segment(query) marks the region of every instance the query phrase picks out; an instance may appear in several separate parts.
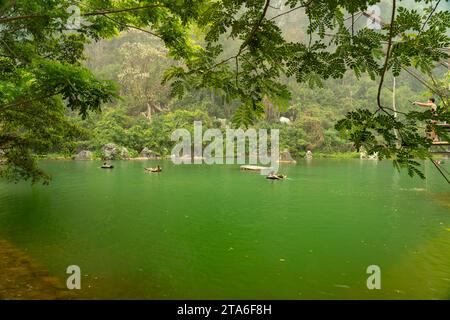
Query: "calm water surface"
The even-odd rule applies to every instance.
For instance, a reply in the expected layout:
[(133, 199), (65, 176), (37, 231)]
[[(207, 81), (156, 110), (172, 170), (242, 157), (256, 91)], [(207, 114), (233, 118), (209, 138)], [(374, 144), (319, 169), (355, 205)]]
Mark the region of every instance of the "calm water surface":
[[(156, 163), (134, 161), (114, 163), (115, 170), (100, 170), (100, 162), (48, 161), (40, 164), (54, 175), (51, 186), (11, 185), (0, 183), (0, 238), (7, 239), (28, 254), (55, 275), (64, 280), (66, 267), (73, 264), (80, 266), (83, 274), (81, 296), (85, 298), (190, 299), (361, 299), (404, 298), (450, 299), (450, 189), (429, 163), (425, 167), (428, 180), (412, 179), (395, 171), (390, 163), (354, 160), (315, 160), (282, 167), (281, 171), (290, 177), (284, 181), (268, 181), (258, 174), (240, 171), (238, 166), (174, 165), (169, 162), (162, 162), (163, 174), (145, 174), (142, 169)], [(381, 266), (383, 290), (369, 291), (366, 287), (366, 267), (373, 264)], [(449, 172), (449, 161), (443, 167)]]

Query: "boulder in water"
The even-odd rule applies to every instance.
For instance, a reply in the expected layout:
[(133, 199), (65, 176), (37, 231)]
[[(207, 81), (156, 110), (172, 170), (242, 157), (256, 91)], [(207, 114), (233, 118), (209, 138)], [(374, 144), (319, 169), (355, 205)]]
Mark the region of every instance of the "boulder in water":
[(378, 152), (371, 155), (368, 155), (365, 149), (361, 148), (360, 153), (360, 159), (365, 160), (378, 160)]
[(378, 152), (376, 152), (371, 155), (369, 155), (368, 159), (371, 160), (378, 160)]
[(146, 147), (141, 151), (140, 156), (140, 157), (155, 160), (160, 160), (161, 158), (161, 156), (157, 153), (151, 150)]
[(128, 149), (124, 147), (122, 147), (120, 151), (120, 158), (123, 159), (128, 159), (130, 158), (130, 154)]
[(104, 145), (101, 150), (103, 160), (113, 160), (117, 158), (118, 154), (118, 150), (117, 146), (113, 143), (109, 143), (105, 145)]
[(296, 163), (296, 162), (292, 157), (290, 153), (287, 149), (284, 149), (280, 154), (279, 158), (279, 162), (282, 163)]
[(85, 161), (92, 160), (93, 158), (92, 152), (87, 150), (83, 150), (74, 156), (74, 160), (81, 161)]
[(292, 121), (288, 118), (284, 117), (280, 117), (279, 122), (280, 120), (280, 123), (286, 124), (290, 124), (291, 122)]
[(366, 159), (368, 158), (367, 153), (366, 151), (362, 149), (360, 152), (360, 159)]

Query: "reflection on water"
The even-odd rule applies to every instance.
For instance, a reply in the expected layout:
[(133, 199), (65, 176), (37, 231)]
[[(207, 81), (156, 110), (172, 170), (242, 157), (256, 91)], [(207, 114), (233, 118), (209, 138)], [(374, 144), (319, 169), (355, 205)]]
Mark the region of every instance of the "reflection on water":
[[(161, 175), (144, 174), (144, 168), (159, 164), (155, 162), (116, 162), (114, 171), (100, 170), (97, 162), (44, 162), (44, 166), (54, 174), (54, 180), (50, 187), (0, 184), (0, 237), (10, 241), (62, 280), (66, 279), (65, 271), (68, 265), (79, 265), (82, 272), (82, 289), (78, 296), (86, 298), (102, 298), (269, 299), (426, 298), (441, 299), (448, 298), (450, 285), (450, 228), (449, 189), (440, 176), (428, 164), (425, 169), (428, 179), (424, 181), (397, 173), (389, 162), (350, 160), (318, 160), (280, 167), (282, 172), (291, 178), (284, 181), (268, 181), (258, 174), (240, 171), (238, 166), (174, 165), (169, 162), (162, 163), (164, 170)], [(369, 291), (366, 287), (366, 267), (373, 264), (380, 265), (382, 274), (382, 291)]]

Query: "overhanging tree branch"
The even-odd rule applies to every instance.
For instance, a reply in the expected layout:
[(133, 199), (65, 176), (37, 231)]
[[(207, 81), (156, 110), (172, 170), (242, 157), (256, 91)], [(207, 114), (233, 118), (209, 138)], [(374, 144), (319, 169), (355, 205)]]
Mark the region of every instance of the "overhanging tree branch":
[(431, 157), (427, 158), (431, 161), (439, 172), (444, 178), (447, 182), (449, 184), (450, 184), (450, 180), (447, 177), (443, 172), (441, 169)]
[[(246, 38), (246, 39), (241, 45), (239, 48), (238, 52), (234, 55), (223, 60), (215, 64), (210, 68), (207, 70), (209, 71), (229, 61), (234, 59), (235, 60), (239, 58), (246, 48), (250, 40), (253, 38), (261, 24), (267, 13), (268, 9), (270, 5), (270, 0), (267, 0), (264, 6), (263, 11), (258, 21), (253, 27), (250, 33)], [(194, 72), (199, 70), (195, 70), (192, 72)]]
[(236, 56), (238, 57), (242, 53), (243, 49), (247, 46), (249, 42), (254, 36), (258, 30), (262, 23), (262, 22), (266, 15), (269, 7), (270, 5), (270, 0), (266, 0), (265, 7), (264, 5), (263, 11), (258, 21), (253, 27), (250, 33), (246, 39), (242, 44), (240, 47), (238, 52)]
[(391, 54), (392, 48), (392, 40), (393, 36), (395, 19), (396, 9), (396, 0), (393, 0), (393, 4), (390, 24), (388, 38), (388, 43), (385, 62), (382, 71), (378, 89), (377, 96), (377, 104), (379, 109), (384, 111), (383, 107), (381, 103), (381, 93), (386, 73), (388, 68), (389, 60)]
[(306, 3), (302, 5), (295, 7), (285, 12), (279, 14), (269, 19), (269, 21), (275, 20), (276, 19), (280, 17), (288, 14), (299, 9), (307, 7), (315, 0), (311, 0)]
[[(82, 16), (93, 16), (111, 14), (121, 13), (126, 12), (135, 11), (160, 7), (164, 7), (164, 4), (154, 4), (145, 6), (126, 8), (108, 9), (99, 11), (87, 12), (89, 13), (79, 14)], [(21, 20), (27, 20), (31, 19), (46, 18), (50, 15), (40, 14), (33, 14), (29, 15), (10, 17), (0, 18), (0, 24)]]
[(117, 20), (110, 17), (106, 14), (103, 16), (110, 20), (123, 27), (133, 29), (138, 30), (142, 32), (147, 33), (153, 36), (157, 37), (161, 39), (162, 37), (159, 35), (155, 33), (138, 27), (118, 21)]
[(10, 108), (25, 105), (31, 103), (35, 101), (39, 101), (45, 99), (50, 98), (59, 94), (59, 92), (55, 92), (57, 93), (52, 93), (47, 95), (36, 97), (35, 97), (32, 99), (26, 100), (22, 100), (18, 101), (3, 105), (0, 105), (0, 111), (3, 111)]
[(435, 6), (430, 13), (427, 18), (424, 22), (419, 33), (419, 35), (422, 33), (426, 25), (436, 10), (439, 5), (441, 1), (442, 0), (438, 0)]

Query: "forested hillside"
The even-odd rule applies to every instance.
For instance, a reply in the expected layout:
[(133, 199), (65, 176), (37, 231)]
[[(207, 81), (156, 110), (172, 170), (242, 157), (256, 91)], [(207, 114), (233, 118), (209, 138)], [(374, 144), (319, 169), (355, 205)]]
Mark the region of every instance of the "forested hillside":
[[(82, 121), (74, 114), (72, 120), (87, 129), (76, 143), (70, 143), (62, 150), (54, 150), (70, 156), (84, 148), (98, 153), (105, 144), (111, 143), (127, 148), (132, 156), (137, 156), (142, 149), (148, 148), (162, 155), (168, 155), (172, 145), (170, 134), (176, 128), (181, 127), (192, 128), (193, 120), (201, 120), (212, 127), (223, 128), (224, 124), (232, 126), (235, 113), (240, 101), (230, 99), (225, 93), (210, 89), (193, 89), (180, 98), (171, 91), (169, 84), (162, 84), (167, 68), (178, 64), (168, 56), (163, 43), (156, 37), (144, 31), (132, 29), (111, 40), (102, 40), (91, 44), (86, 51), (86, 65), (100, 78), (112, 80), (119, 84), (119, 99), (103, 108), (103, 112), (90, 114), (88, 120)], [(375, 110), (378, 82), (367, 74), (363, 74), (358, 78), (350, 71), (341, 79), (328, 79), (320, 83), (319, 79), (300, 84), (294, 79), (284, 79), (292, 93), (290, 101), (278, 103), (264, 99), (265, 115), (254, 122), (253, 127), (281, 129), (281, 146), (288, 149), (293, 156), (303, 156), (306, 150), (327, 154), (328, 153), (354, 151), (352, 144), (338, 133), (334, 127), (337, 121), (343, 118), (347, 112), (361, 108)], [(404, 71), (396, 80), (395, 97), (396, 109), (405, 112), (418, 108), (411, 105), (411, 101), (427, 98), (431, 95), (424, 84)], [(304, 12), (293, 12), (280, 20), (280, 26), (288, 39), (297, 40), (306, 37)], [(388, 75), (384, 85), (382, 100), (387, 105), (393, 105), (393, 75)], [(445, 68), (439, 68), (434, 71), (441, 79), (446, 72)], [(229, 40), (225, 50), (231, 51), (236, 48), (236, 44)], [(364, 27), (367, 23), (366, 17), (360, 17), (359, 28)], [(280, 124), (280, 117), (290, 118), (291, 124)]]

